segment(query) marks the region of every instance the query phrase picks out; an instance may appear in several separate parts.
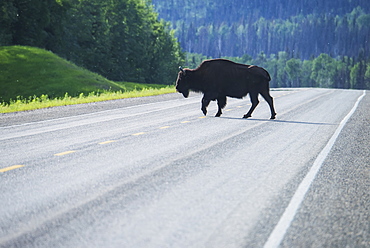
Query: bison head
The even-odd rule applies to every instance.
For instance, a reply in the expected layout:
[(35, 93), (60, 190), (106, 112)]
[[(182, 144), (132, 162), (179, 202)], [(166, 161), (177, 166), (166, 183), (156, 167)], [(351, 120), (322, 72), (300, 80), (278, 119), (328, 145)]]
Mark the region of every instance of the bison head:
[(180, 94), (181, 92), (186, 99), (189, 95), (189, 85), (187, 76), (186, 71), (179, 67), (180, 71), (178, 74), (178, 77), (176, 83), (176, 89)]

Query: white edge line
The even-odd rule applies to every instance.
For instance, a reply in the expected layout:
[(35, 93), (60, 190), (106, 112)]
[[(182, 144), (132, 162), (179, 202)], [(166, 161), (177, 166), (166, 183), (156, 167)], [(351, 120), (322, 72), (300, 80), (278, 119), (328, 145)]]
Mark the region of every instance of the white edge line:
[(303, 201), (306, 194), (322, 165), (343, 128), (349, 119), (355, 111), (363, 97), (366, 95), (366, 90), (364, 90), (362, 95), (359, 97), (351, 110), (344, 118), (341, 122), (333, 135), (327, 144), (324, 148), (320, 153), (314, 162), (313, 165), (305, 177), (300, 184), (298, 188), (284, 212), (278, 223), (273, 230), (263, 248), (275, 248), (279, 246), (292, 222), (300, 206)]

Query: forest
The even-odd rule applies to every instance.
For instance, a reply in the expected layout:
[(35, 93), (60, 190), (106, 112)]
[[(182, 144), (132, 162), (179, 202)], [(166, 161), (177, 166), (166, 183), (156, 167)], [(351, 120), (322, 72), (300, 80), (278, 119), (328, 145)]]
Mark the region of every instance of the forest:
[(46, 0), (1, 0), (0, 5), (0, 46), (19, 45), (33, 46), (48, 50), (91, 71), (98, 73), (111, 80), (144, 83), (172, 84), (177, 73), (178, 65), (183, 63), (183, 53), (167, 22), (159, 20), (158, 15), (148, 2), (140, 0)]
[(187, 52), (187, 66), (192, 67), (202, 59), (206, 58), (227, 57), (238, 62), (254, 64), (266, 67), (272, 76), (272, 86), (277, 87), (296, 87), (300, 86), (321, 87), (354, 88), (359, 89), (370, 88), (370, 1), (364, 0), (333, 0), (323, 1), (301, 0), (297, 1), (289, 0), (242, 0), (238, 1), (222, 0), (214, 1), (208, 0), (202, 1), (190, 0), (186, 1), (172, 0), (152, 0), (154, 7), (158, 12), (161, 18), (170, 21), (183, 50)]
[(180, 0), (1, 0), (0, 5), (0, 46), (17, 45), (33, 46), (49, 50), (66, 59), (91, 71), (98, 73), (111, 80), (144, 83), (174, 84), (179, 65), (193, 68), (199, 65), (202, 59), (222, 57), (238, 62), (263, 66), (269, 71), (272, 77), (271, 87), (328, 87), (362, 89), (370, 89), (370, 0), (331, 0), (323, 1), (301, 0), (220, 0), (214, 1)]
[(368, 41), (370, 37), (370, 2), (362, 0), (333, 0), (323, 1), (301, 0), (297, 1), (287, 0), (245, 0), (235, 1), (225, 0), (213, 1), (209, 0), (201, 1), (153, 0), (153, 4), (163, 19), (170, 21), (182, 46), (187, 52), (198, 53), (213, 57), (250, 55), (254, 57), (263, 51), (266, 55), (275, 54), (281, 51), (285, 51), (298, 58), (305, 59), (325, 53), (334, 57), (344, 55), (353, 57), (358, 55), (362, 49), (366, 55), (370, 52)]

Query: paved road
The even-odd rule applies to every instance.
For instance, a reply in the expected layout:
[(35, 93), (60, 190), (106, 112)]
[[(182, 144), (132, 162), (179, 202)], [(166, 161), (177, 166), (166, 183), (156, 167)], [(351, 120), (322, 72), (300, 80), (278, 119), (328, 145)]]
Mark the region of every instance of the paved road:
[[(269, 121), (269, 107), (262, 100), (251, 119), (240, 119), (249, 107), (248, 100), (230, 99), (222, 118), (202, 117), (200, 109), (200, 94), (184, 100), (179, 94), (48, 109), (24, 113), (0, 115), (0, 247), (278, 247), (370, 247), (369, 158), (370, 136), (369, 117), (370, 97), (362, 91), (323, 89), (291, 89), (273, 91), (277, 113), (277, 120)], [(289, 210), (299, 190), (326, 149), (327, 153), (296, 210)], [(359, 106), (346, 124), (341, 123), (357, 102)], [(281, 227), (287, 212), (293, 216), (286, 227)], [(216, 113), (217, 108), (215, 103), (210, 105), (209, 114)], [(343, 125), (337, 139), (332, 138)], [(329, 150), (327, 144), (335, 140)], [(274, 240), (274, 233), (281, 237)]]

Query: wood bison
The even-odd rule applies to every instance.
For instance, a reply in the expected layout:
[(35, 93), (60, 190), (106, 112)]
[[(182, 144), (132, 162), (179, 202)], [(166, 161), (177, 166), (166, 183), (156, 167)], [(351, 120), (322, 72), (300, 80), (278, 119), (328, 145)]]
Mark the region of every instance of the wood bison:
[(242, 117), (245, 118), (249, 118), (259, 102), (258, 95), (260, 93), (270, 106), (271, 114), (271, 119), (275, 119), (276, 115), (273, 104), (273, 99), (269, 93), (269, 82), (271, 79), (269, 73), (264, 69), (260, 67), (252, 65), (246, 65), (237, 63), (223, 59), (204, 60), (199, 67), (195, 69), (182, 69), (180, 66), (176, 86), (176, 90), (186, 98), (188, 97), (189, 91), (200, 92), (204, 94), (201, 102), (202, 104), (201, 109), (205, 116), (207, 113), (207, 108), (210, 102), (217, 100), (218, 110), (216, 117), (221, 116), (222, 110), (226, 105), (226, 97), (244, 98), (249, 92), (252, 105), (247, 114)]

